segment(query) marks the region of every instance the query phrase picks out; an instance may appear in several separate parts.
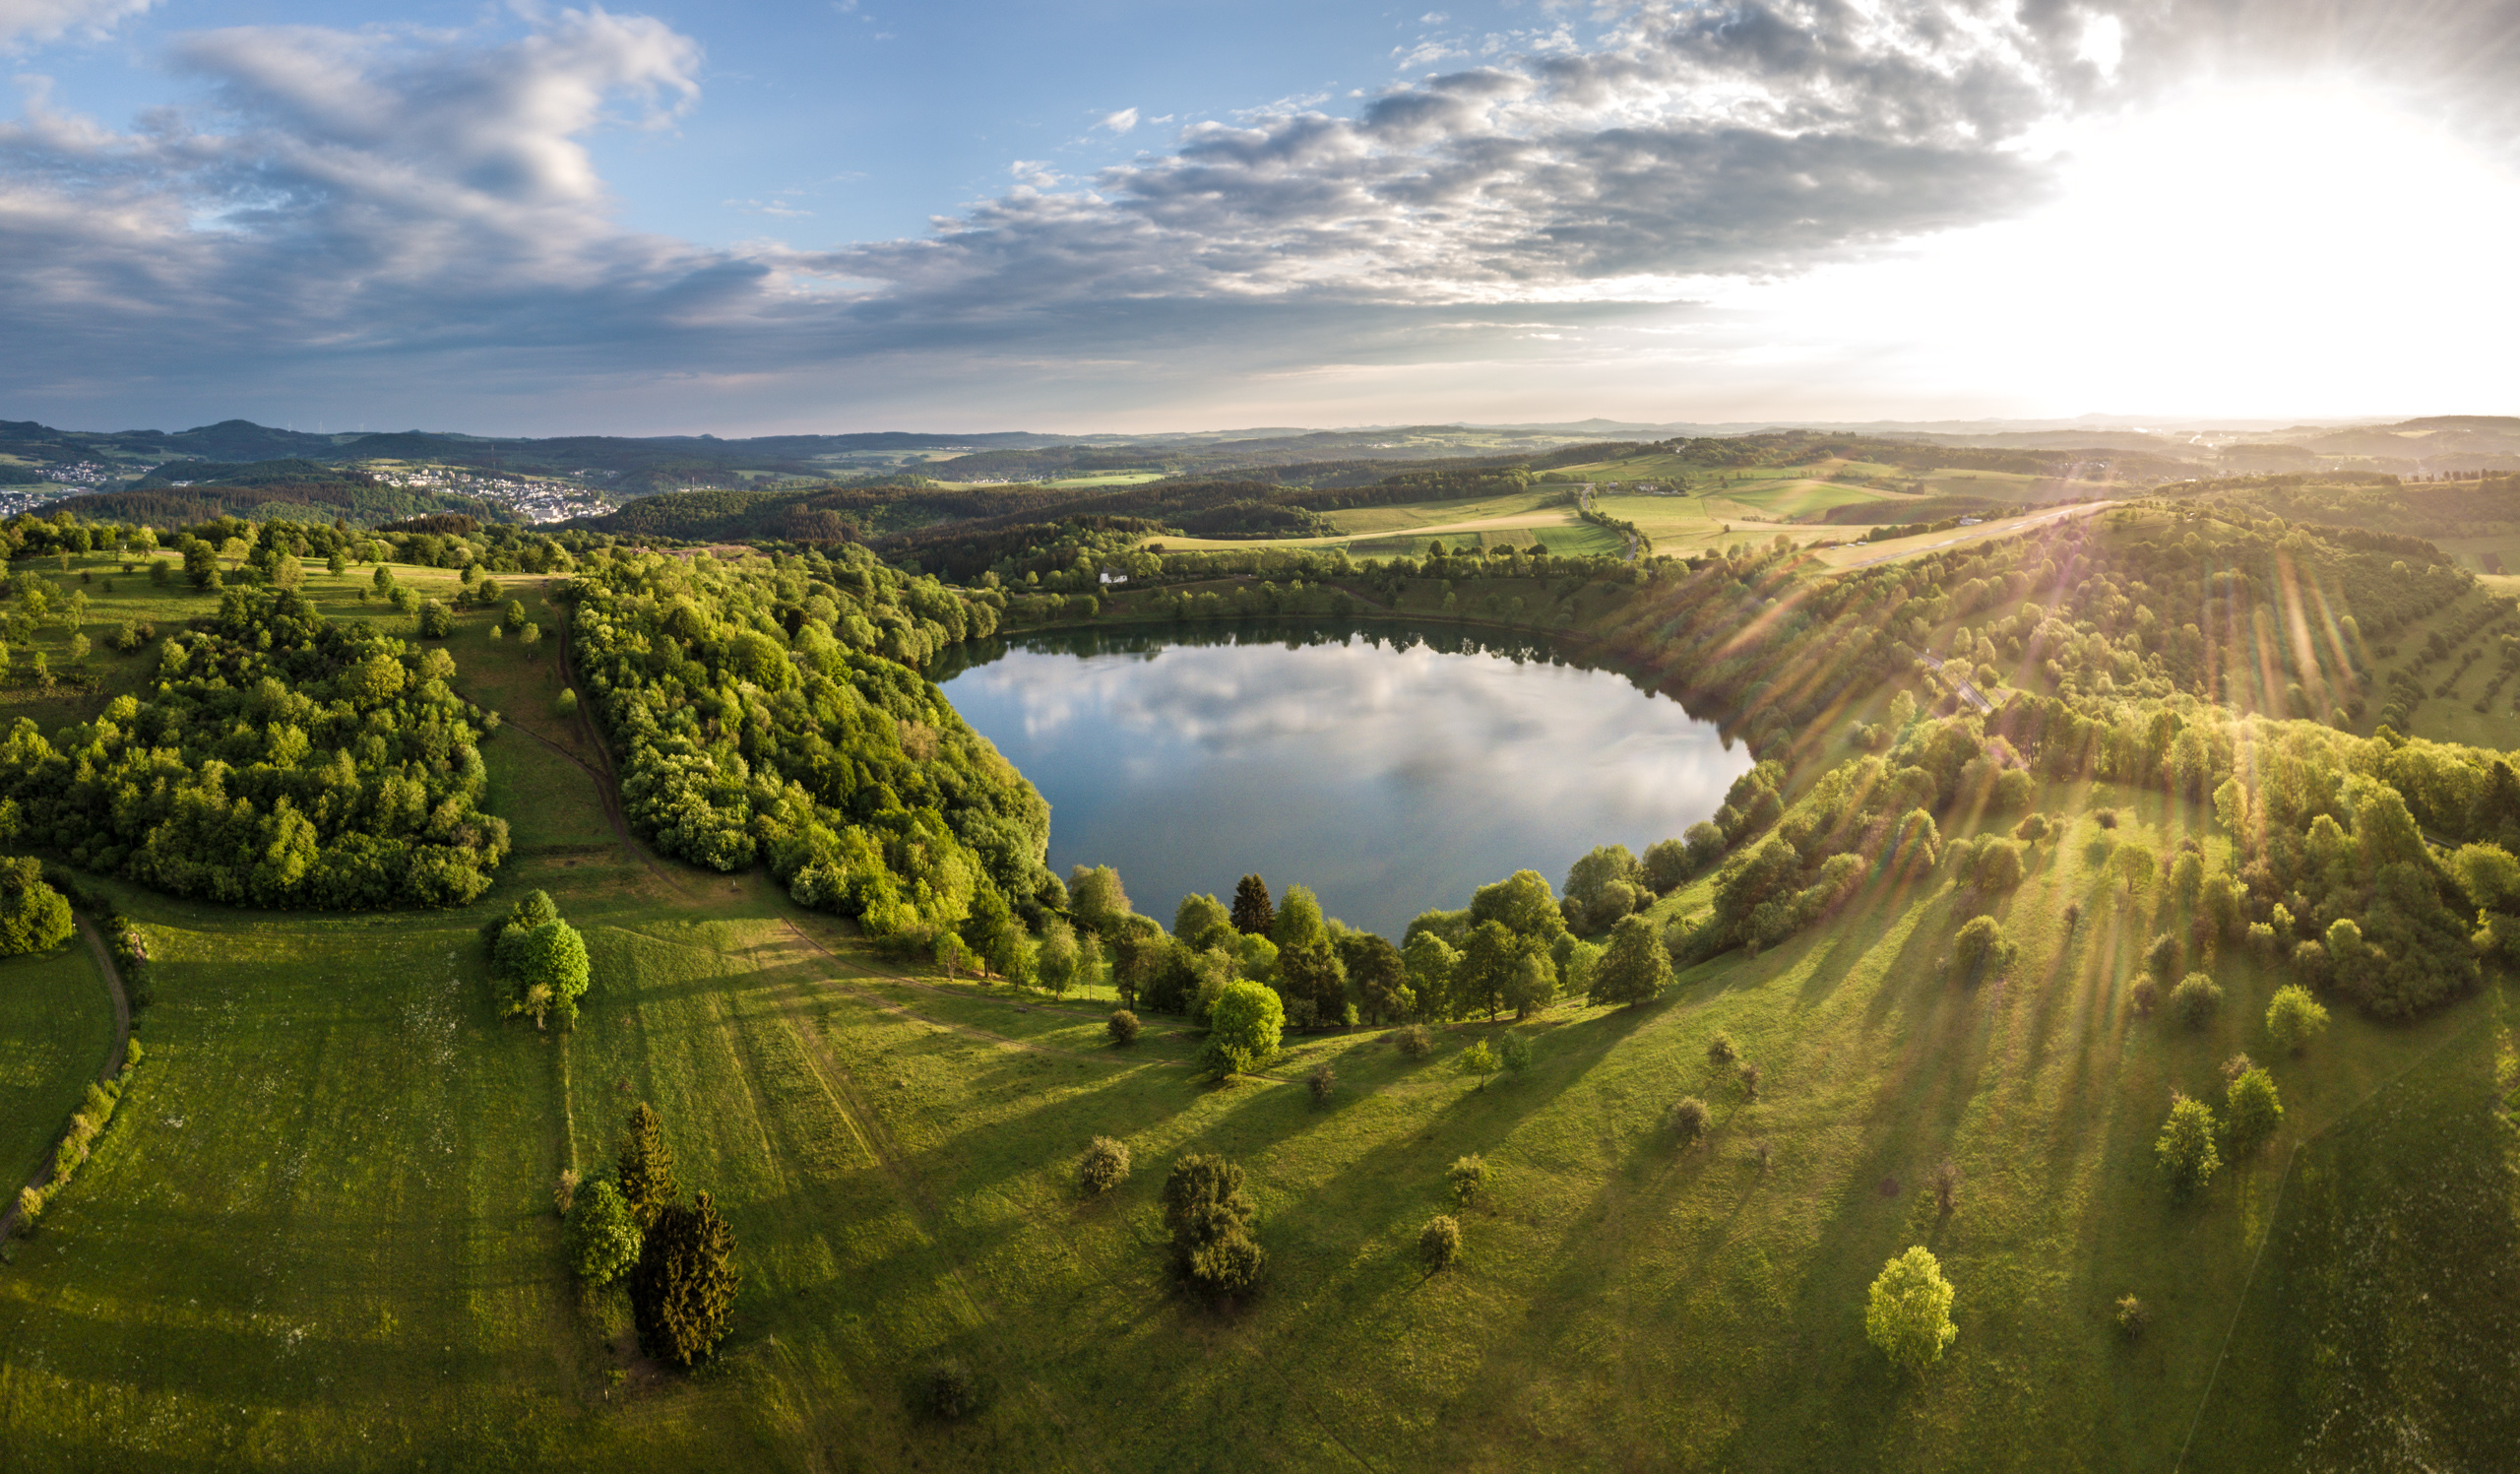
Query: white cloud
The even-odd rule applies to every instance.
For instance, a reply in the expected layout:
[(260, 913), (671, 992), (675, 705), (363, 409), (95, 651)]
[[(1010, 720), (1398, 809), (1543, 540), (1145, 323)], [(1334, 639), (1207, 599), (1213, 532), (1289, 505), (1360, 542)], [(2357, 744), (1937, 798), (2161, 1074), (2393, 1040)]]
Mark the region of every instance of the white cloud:
[(1118, 134), (1124, 134), (1135, 128), (1139, 121), (1139, 110), (1133, 106), (1106, 114), (1097, 126)]
[(119, 22), (147, 11), (155, 0), (0, 0), (0, 49), (53, 40), (69, 34), (101, 34)]
[[(1348, 103), (1300, 97), (1182, 131), (1175, 146), (1074, 180), (1040, 160), (1015, 161), (1006, 193), (939, 219), (923, 236), (806, 249), (761, 243), (721, 250), (623, 229), (587, 146), (601, 129), (668, 130), (699, 100), (700, 46), (659, 21), (593, 9), (540, 13), (507, 41), (409, 29), (247, 28), (189, 36), (171, 56), (207, 98), (117, 129), (67, 111), (37, 83), (0, 136), (0, 318), (49, 351), (0, 361), (0, 391), (20, 405), (150, 396), (264, 393), (495, 395), (504, 407), (527, 385), (578, 404), (858, 403), (856, 397), (1035, 384), (1034, 405), (1143, 384), (1185, 395), (1219, 383), (1299, 385), (1331, 399), (1413, 372), (1446, 392), (1512, 380), (1553, 352), (1554, 382), (1684, 363), (1694, 375), (1754, 344), (1738, 290), (2023, 213), (2048, 195), (2069, 125), (2165, 96), (2206, 68), (2353, 64), (2405, 82), (2475, 136), (2520, 137), (2520, 33), (2484, 25), (2402, 35), (2381, 0), (2340, 0), (2312, 39), (2280, 0), (2020, 4), (2015, 0), (1742, 0), (1639, 7), (1588, 48), (1535, 32), (1512, 55)], [(1636, 354), (1585, 366), (1602, 328), (1632, 325)], [(794, 199), (774, 193), (727, 207), (800, 219)], [(2096, 35), (2120, 21), (2114, 82)]]

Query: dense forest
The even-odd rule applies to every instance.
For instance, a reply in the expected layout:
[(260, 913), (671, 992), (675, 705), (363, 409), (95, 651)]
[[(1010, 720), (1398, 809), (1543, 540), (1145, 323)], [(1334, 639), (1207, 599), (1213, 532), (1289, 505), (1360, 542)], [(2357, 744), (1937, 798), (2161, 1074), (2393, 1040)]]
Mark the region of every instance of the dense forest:
[(800, 903), (857, 918), (872, 936), (925, 944), (941, 929), (965, 930), (984, 951), (1020, 929), (1009, 908), (1035, 912), (1056, 885), (1042, 865), (1049, 813), (1037, 793), (914, 669), (949, 646), (997, 627), (995, 595), (970, 595), (888, 568), (854, 547), (723, 564), (703, 553), (684, 561), (647, 552), (597, 556), (570, 586), (577, 671), (622, 762), (624, 806), (633, 824), (666, 854), (724, 870), (763, 861)]

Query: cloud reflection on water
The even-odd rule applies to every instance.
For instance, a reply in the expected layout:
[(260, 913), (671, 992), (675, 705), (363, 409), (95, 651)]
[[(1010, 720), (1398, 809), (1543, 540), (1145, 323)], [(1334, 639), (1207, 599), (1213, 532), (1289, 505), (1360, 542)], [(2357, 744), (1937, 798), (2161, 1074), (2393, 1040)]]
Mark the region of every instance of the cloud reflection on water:
[(1227, 892), (1245, 870), (1313, 885), (1333, 914), (1393, 936), (1421, 909), (1465, 905), (1474, 886), (1528, 865), (1560, 882), (1571, 861), (1599, 842), (1641, 847), (1710, 815), (1751, 757), (1667, 697), (1645, 693), (1614, 673), (1363, 639), (1283, 643), (1250, 630), (1240, 642), (1082, 654), (1024, 648), (948, 679), (952, 702), (1042, 790), (1054, 808), (1049, 863), (1062, 873), (1074, 863), (1117, 865), (1139, 908), (1166, 921), (1185, 890)]

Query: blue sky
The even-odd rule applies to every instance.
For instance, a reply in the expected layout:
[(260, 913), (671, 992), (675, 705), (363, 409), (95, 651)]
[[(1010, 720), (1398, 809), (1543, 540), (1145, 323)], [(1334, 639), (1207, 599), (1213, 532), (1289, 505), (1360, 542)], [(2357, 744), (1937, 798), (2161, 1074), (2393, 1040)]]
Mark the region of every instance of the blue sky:
[[(1386, 7), (1145, 0), (836, 0), (750, 6), (345, 5), (168, 0), (0, 0), (15, 109), (0, 131), (0, 416), (94, 426), (219, 419), (541, 432), (1026, 427), (1080, 430), (1478, 420), (2408, 414), (2512, 410), (2520, 379), (2478, 344), (2520, 328), (2493, 245), (2520, 232), (2520, 5), (2330, 0), (2311, 22), (2292, 0), (1665, 0)], [(2450, 203), (2465, 228), (2409, 231)]]

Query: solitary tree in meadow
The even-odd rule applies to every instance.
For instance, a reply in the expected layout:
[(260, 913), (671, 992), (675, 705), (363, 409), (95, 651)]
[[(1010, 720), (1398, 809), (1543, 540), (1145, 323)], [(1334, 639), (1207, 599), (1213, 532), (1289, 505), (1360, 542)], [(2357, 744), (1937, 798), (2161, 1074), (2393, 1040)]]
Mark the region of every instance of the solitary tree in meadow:
[(1418, 1242), (1420, 1260), (1429, 1275), (1446, 1271), (1457, 1262), (1461, 1250), (1462, 1234), (1458, 1220), (1450, 1215), (1436, 1215), (1430, 1219), (1421, 1231)]
[(2227, 1092), (2225, 1122), (2235, 1157), (2245, 1158), (2256, 1154), (2279, 1129), (2284, 1112), (2273, 1078), (2263, 1067), (2246, 1069), (2232, 1080)]
[(2215, 1122), (2212, 1111), (2201, 1102), (2181, 1095), (2174, 1097), (2172, 1111), (2156, 1143), (2156, 1158), (2170, 1183), (2174, 1196), (2184, 1199), (2205, 1187), (2221, 1164), (2215, 1141)]
[(2279, 988), (2270, 1002), (2265, 1021), (2269, 1034), (2290, 1054), (2299, 1055), (2325, 1030), (2329, 1021), (2328, 1012), (2307, 990), (2296, 984)]
[(526, 930), (512, 951), (512, 977), (521, 996), (535, 988), (546, 989), (550, 1007), (559, 1013), (564, 1023), (575, 1022), (579, 999), (587, 991), (591, 978), (591, 965), (582, 935), (567, 923), (556, 918)]
[(1958, 1334), (1949, 1314), (1957, 1294), (1942, 1274), (1937, 1257), (1922, 1246), (1915, 1246), (1887, 1262), (1868, 1290), (1865, 1317), (1866, 1338), (1905, 1371), (1921, 1375), (1937, 1361)]

